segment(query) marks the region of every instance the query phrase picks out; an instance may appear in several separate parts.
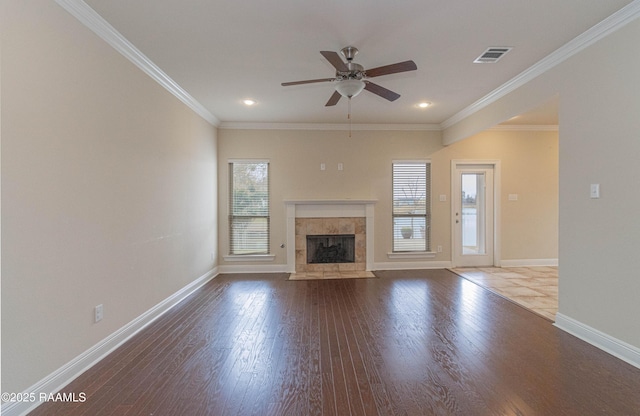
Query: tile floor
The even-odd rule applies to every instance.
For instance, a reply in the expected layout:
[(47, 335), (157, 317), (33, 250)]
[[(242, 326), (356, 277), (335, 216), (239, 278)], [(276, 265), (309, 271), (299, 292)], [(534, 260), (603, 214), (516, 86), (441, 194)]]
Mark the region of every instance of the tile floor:
[(454, 268), (450, 270), (519, 304), (554, 322), (558, 307), (558, 267), (538, 266), (535, 267), (521, 267), (499, 268), (492, 267), (470, 268)]

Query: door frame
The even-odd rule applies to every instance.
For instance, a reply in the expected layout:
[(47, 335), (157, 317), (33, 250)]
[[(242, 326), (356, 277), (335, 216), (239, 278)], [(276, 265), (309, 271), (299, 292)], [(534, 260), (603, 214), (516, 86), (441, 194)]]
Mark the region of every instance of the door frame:
[(450, 183), (451, 191), (450, 214), (451, 234), (450, 232), (451, 242), (451, 261), (452, 267), (456, 267), (455, 261), (456, 239), (455, 210), (456, 202), (454, 198), (458, 198), (455, 193), (457, 180), (456, 175), (458, 167), (484, 165), (493, 167), (493, 231), (493, 267), (501, 267), (501, 243), (500, 236), (501, 225), (500, 218), (501, 208), (500, 204), (501, 198), (501, 161), (494, 159), (451, 159)]

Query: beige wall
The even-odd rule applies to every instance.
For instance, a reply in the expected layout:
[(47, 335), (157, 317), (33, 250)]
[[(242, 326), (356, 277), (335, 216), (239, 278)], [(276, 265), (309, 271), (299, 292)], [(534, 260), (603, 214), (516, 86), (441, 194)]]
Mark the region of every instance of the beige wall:
[[(390, 249), (390, 224), (385, 219), (390, 218), (390, 202), (388, 196), (391, 185), (391, 161), (395, 159), (424, 159), (440, 148), (440, 134), (436, 132), (385, 132), (355, 131), (350, 139), (346, 131), (247, 130), (223, 130), (219, 131), (218, 153), (219, 157), (219, 224), (221, 232), (219, 236), (220, 255), (228, 254), (228, 232), (227, 207), (228, 183), (227, 161), (231, 158), (265, 158), (270, 159), (272, 252), (276, 255), (275, 264), (287, 264), (286, 251), (278, 246), (286, 240), (285, 206), (283, 201), (289, 199), (378, 199), (375, 207), (376, 249), (376, 259), (382, 259)], [(337, 171), (337, 163), (343, 163), (344, 171)], [(326, 171), (320, 171), (320, 163), (325, 163)]]
[[(234, 158), (265, 158), (271, 161), (272, 252), (276, 255), (275, 264), (287, 264), (286, 251), (278, 246), (286, 240), (284, 199), (375, 199), (375, 263), (380, 264), (407, 260), (390, 260), (387, 255), (391, 250), (391, 165), (393, 160), (412, 159), (430, 159), (432, 163), (432, 243), (434, 251), (437, 245), (442, 245), (444, 250), (431, 261), (440, 262), (451, 262), (450, 190), (451, 159), (496, 159), (501, 161), (502, 171), (502, 260), (557, 259), (558, 195), (558, 147), (557, 132), (488, 131), (447, 147), (442, 146), (440, 132), (382, 131), (355, 131), (350, 139), (344, 131), (247, 130), (224, 130), (219, 131), (219, 229), (220, 255), (228, 254), (228, 233), (227, 208), (228, 182), (227, 161)], [(507, 201), (508, 193), (518, 193), (519, 201)], [(344, 171), (337, 171), (337, 163), (344, 163)], [(439, 202), (439, 195), (447, 195), (446, 202)], [(320, 163), (325, 163), (326, 171), (320, 171)]]
[[(637, 217), (640, 193), (635, 191), (640, 177), (640, 116), (640, 54), (628, 52), (636, 49), (640, 35), (640, 20), (636, 19), (486, 108), (443, 132), (446, 143), (451, 143), (511, 117), (514, 111), (533, 107), (556, 94), (560, 97), (559, 166), (559, 260), (560, 266), (559, 313), (594, 330), (589, 334), (601, 334), (624, 342), (636, 348), (640, 348), (640, 305), (637, 298), (640, 291), (640, 258), (637, 254), (640, 243), (640, 221)], [(601, 185), (601, 199), (590, 199), (588, 189), (593, 182)]]
[[(2, 188), (2, 391), (20, 392), (45, 377), (214, 267), (211, 252), (217, 253), (216, 192), (216, 130), (130, 63), (50, 0), (3, 1), (1, 90)], [(94, 305), (104, 304), (105, 319), (97, 324), (92, 323)]]
[[(443, 148), (433, 156), (433, 160), (443, 161), (433, 178), (446, 178), (449, 184), (450, 164), (451, 159), (499, 159), (501, 167), (500, 190), (500, 260), (545, 260), (558, 259), (558, 133), (554, 131), (515, 131), (489, 130)], [(509, 194), (518, 194), (517, 202), (508, 200)]]
[[(640, 37), (640, 21), (636, 21), (586, 51), (559, 70), (572, 79), (562, 87), (560, 156), (561, 164), (561, 226), (562, 278), (560, 284), (560, 312), (640, 348), (640, 276), (637, 272), (640, 268), (640, 219), (638, 215), (640, 192), (636, 191), (640, 178), (640, 116), (640, 54), (627, 54), (628, 48), (637, 48)], [(601, 187), (601, 198), (597, 200), (589, 199), (589, 187), (591, 183), (599, 183)]]

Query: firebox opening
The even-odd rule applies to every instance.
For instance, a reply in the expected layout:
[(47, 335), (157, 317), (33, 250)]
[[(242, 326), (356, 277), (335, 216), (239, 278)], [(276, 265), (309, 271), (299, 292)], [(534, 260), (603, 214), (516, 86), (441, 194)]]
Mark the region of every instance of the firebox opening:
[(307, 243), (307, 264), (320, 263), (355, 263), (355, 235), (351, 234), (346, 235), (307, 235), (306, 241)]

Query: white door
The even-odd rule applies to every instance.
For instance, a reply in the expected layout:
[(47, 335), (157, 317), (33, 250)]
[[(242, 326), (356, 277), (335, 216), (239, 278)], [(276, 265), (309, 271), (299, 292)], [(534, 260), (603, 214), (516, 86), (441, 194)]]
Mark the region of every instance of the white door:
[(493, 165), (485, 165), (457, 163), (453, 172), (452, 216), (453, 222), (453, 259), (455, 267), (474, 266), (494, 266), (494, 170)]

